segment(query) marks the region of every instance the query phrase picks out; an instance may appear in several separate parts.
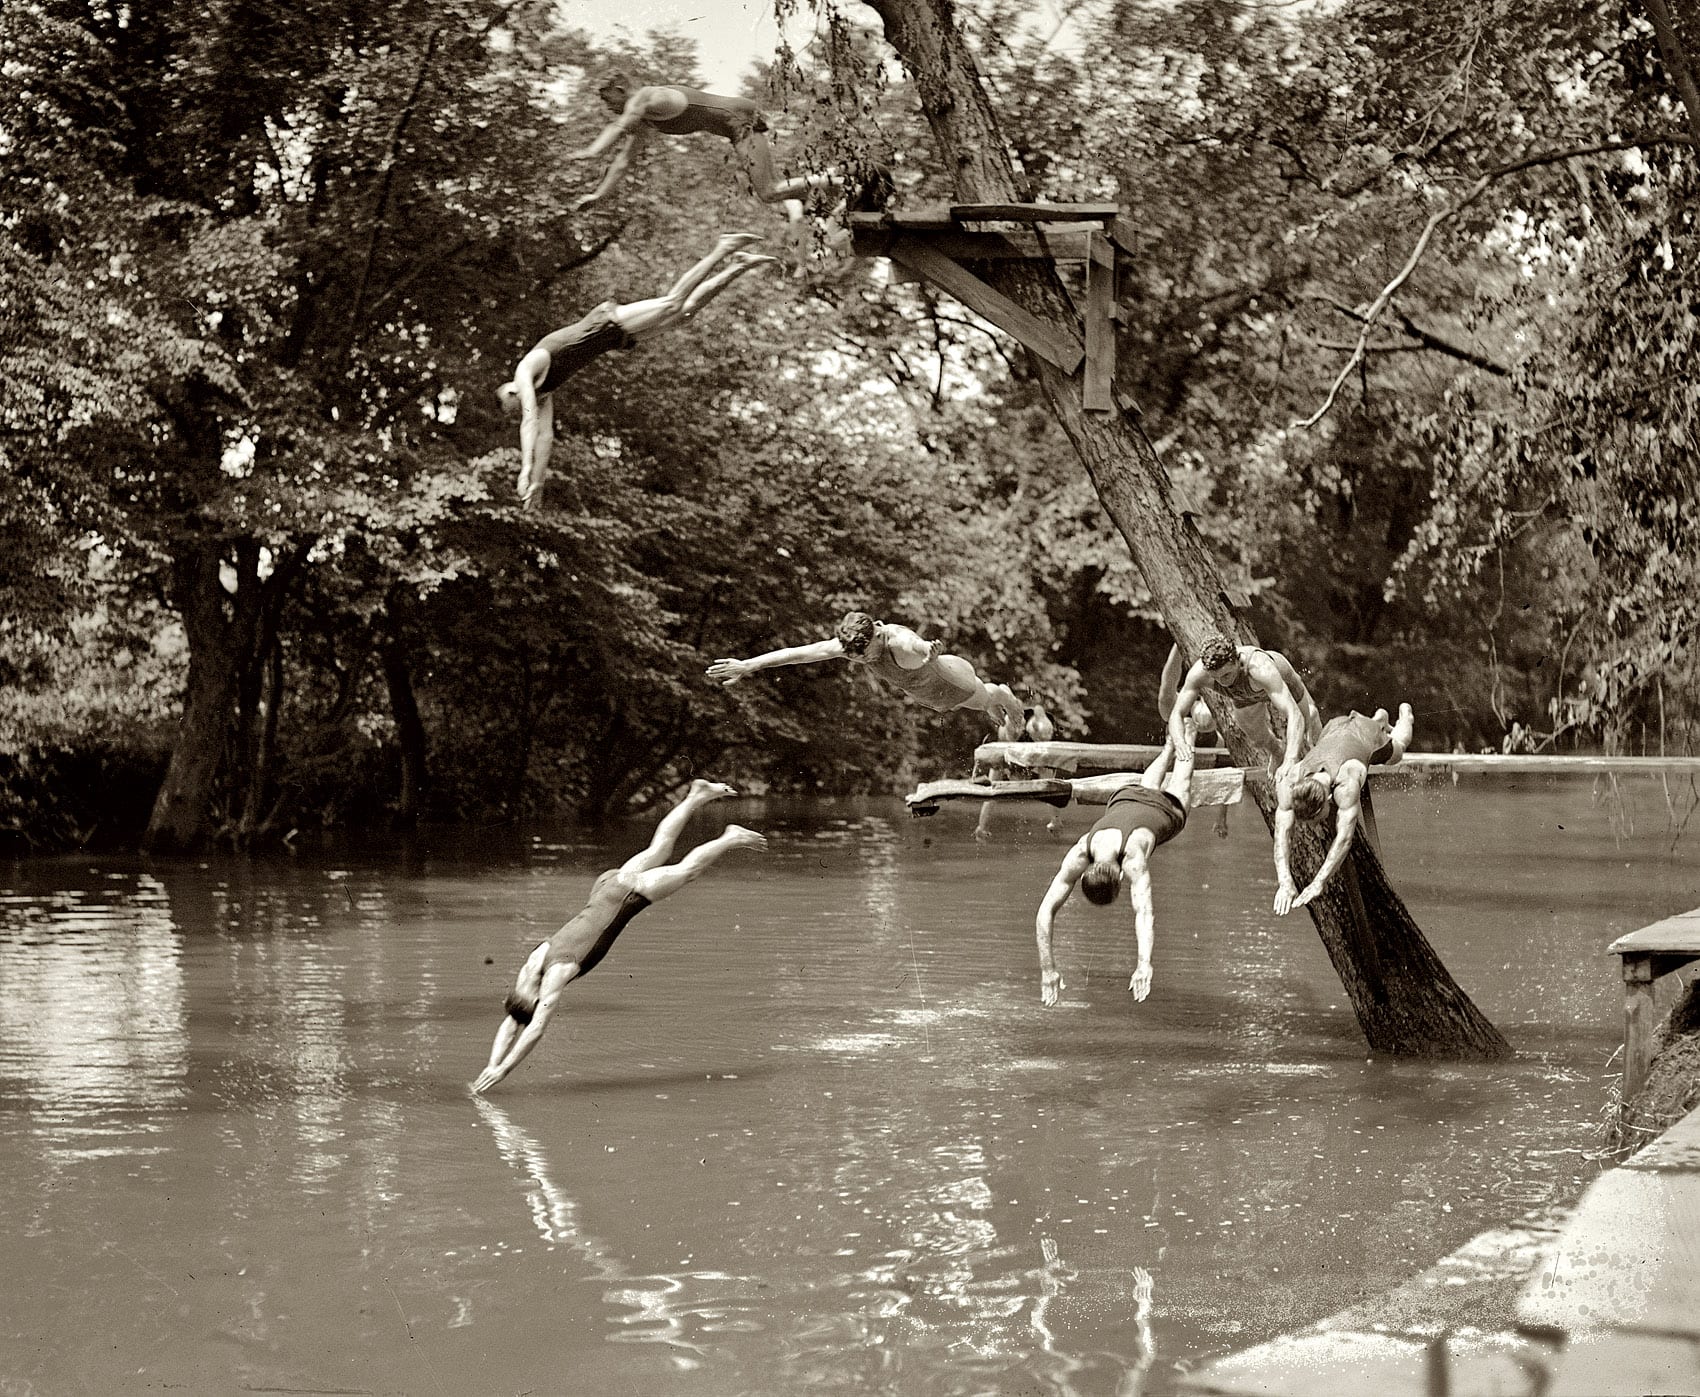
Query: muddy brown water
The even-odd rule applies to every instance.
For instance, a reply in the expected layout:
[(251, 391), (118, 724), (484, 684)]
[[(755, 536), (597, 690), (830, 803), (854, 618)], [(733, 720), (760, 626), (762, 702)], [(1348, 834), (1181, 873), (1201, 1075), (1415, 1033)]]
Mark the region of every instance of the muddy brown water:
[[(1622, 785), (1615, 819), (1590, 782), (1440, 783), (1383, 791), (1377, 807), (1391, 874), (1453, 972), (1520, 1050), (1513, 1063), (1484, 1066), (1370, 1060), (1308, 918), (1274, 918), (1267, 838), (1247, 806), (1224, 841), (1202, 816), (1154, 861), (1158, 930), (1153, 997), (1131, 1001), (1132, 917), (1070, 903), (1059, 925), (1064, 1005), (1041, 1008), (1031, 915), (1064, 847), (1037, 819), (1001, 810), (993, 841), (976, 845), (966, 809), (912, 822), (895, 800), (809, 805), (732, 801), (702, 816), (687, 838), (708, 837), (729, 817), (769, 832), (769, 856), (738, 855), (636, 921), (597, 972), (573, 987), (540, 1050), (485, 1102), (469, 1097), (518, 959), (578, 906), (594, 874), (647, 840), (647, 823), (599, 834), (431, 835), (415, 845), (260, 861), (54, 858), (0, 866), (0, 1395), (142, 1392), (1161, 1394), (1185, 1366), (1318, 1318), (1408, 1277), (1487, 1226), (1579, 1193), (1619, 1031), (1613, 936), (1700, 902), (1694, 836), (1674, 837), (1659, 782)], [(1149, 1325), (1136, 1315), (1139, 1270), (1153, 1278)]]

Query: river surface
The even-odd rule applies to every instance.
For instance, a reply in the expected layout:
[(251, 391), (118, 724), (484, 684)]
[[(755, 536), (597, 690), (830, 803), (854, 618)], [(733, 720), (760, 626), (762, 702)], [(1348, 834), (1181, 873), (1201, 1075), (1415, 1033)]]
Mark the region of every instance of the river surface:
[(1064, 836), (1007, 807), (982, 845), (965, 807), (912, 821), (896, 800), (810, 805), (732, 800), (698, 817), (687, 843), (734, 819), (770, 834), (769, 854), (738, 853), (636, 921), (596, 973), (571, 987), (542, 1047), (485, 1101), (469, 1096), (520, 958), (580, 905), (594, 874), (647, 842), (648, 822), (607, 831), (428, 835), (413, 845), (264, 861), (55, 858), (0, 865), (0, 1394), (287, 1391), (434, 1394), (1165, 1393), (1186, 1366), (1319, 1318), (1410, 1276), (1489, 1225), (1578, 1195), (1621, 1028), (1613, 937), (1700, 902), (1699, 834), (1676, 835), (1660, 782), (1638, 776), (1609, 800), (1589, 781), (1451, 782), (1381, 788), (1377, 808), (1389, 872), (1452, 972), (1519, 1049), (1516, 1061), (1484, 1067), (1371, 1060), (1307, 916), (1273, 917), (1268, 838), (1248, 805), (1219, 840), (1205, 811), (1153, 861), (1158, 926), (1152, 998), (1131, 1000), (1132, 916), (1071, 901), (1058, 923), (1064, 1004), (1041, 1008), (1031, 916), (1066, 844), (1093, 812), (1064, 812)]

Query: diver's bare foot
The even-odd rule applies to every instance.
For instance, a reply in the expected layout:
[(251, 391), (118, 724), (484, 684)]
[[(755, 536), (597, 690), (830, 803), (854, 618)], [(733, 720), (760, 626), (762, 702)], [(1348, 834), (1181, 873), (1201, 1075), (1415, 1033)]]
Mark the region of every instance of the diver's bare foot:
[(723, 254), (733, 252), (765, 240), (761, 234), (741, 231), (722, 234), (717, 242), (716, 249)]
[(744, 847), (756, 850), (766, 850), (768, 846), (767, 838), (760, 833), (738, 825), (728, 825), (723, 832), (723, 836), (729, 837), (729, 843), (736, 847)]
[(774, 255), (745, 252), (739, 252), (729, 259), (731, 264), (748, 268), (752, 268), (765, 264), (778, 263), (781, 259)]
[(699, 778), (693, 781), (689, 795), (692, 800), (705, 801), (735, 796), (738, 792), (730, 785)]

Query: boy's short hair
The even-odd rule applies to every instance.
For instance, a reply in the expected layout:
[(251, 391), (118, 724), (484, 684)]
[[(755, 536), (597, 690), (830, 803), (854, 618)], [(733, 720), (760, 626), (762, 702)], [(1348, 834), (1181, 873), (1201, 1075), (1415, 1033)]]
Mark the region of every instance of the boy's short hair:
[(1121, 872), (1118, 862), (1092, 862), (1080, 880), (1080, 887), (1087, 900), (1099, 906), (1106, 906), (1113, 903), (1121, 881)]
[(874, 635), (876, 623), (873, 617), (866, 612), (852, 611), (845, 615), (835, 628), (835, 636), (848, 654), (859, 654), (865, 652)]
[(520, 997), (517, 992), (509, 992), (504, 1003), (505, 1011), (521, 1025), (528, 1025), (534, 1017), (536, 1006), (536, 1000), (528, 1002)]
[(1305, 779), (1295, 783), (1292, 794), (1293, 810), (1298, 817), (1307, 820), (1320, 819), (1326, 812), (1329, 804), (1328, 791), (1316, 779)]

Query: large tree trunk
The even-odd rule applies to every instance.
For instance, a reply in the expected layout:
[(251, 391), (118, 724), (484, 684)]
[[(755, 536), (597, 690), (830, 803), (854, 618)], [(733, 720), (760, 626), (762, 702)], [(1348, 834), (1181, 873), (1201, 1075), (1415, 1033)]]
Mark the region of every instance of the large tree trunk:
[[(1360, 839), (1335, 885), (1308, 908), (1371, 1045), (1384, 1052), (1428, 1056), (1501, 1056), (1511, 1051), (1505, 1040), (1452, 980)], [(1145, 582), (1189, 661), (1217, 633), (1251, 641), (1250, 629), (1231, 611), (1220, 576), (1200, 541), (1174, 508), (1167, 476), (1137, 418), (1129, 413), (1093, 413), (1083, 407), (1081, 381), (1031, 353), (1030, 361), (1055, 413), (1086, 467), (1104, 507), (1128, 545)], [(956, 194), (964, 202), (1026, 202), (1032, 197), (1015, 172), (997, 118), (948, 0), (869, 0), (911, 76), (947, 167), (956, 170)], [(1078, 319), (1052, 264), (1011, 260), (982, 269), (986, 279), (1028, 312), (1073, 331)], [(1226, 704), (1210, 703), (1223, 738), (1239, 765), (1261, 768), (1265, 756), (1239, 728)], [(1294, 832), (1295, 874), (1318, 866), (1327, 838), (1309, 829)], [(1273, 819), (1273, 793), (1266, 780), (1247, 781), (1268, 824)]]
[[(173, 598), (182, 616), (190, 658), (177, 740), (143, 838), (143, 848), (154, 853), (194, 852), (209, 843), (214, 835), (213, 797), (234, 719), (241, 717), (232, 749), (238, 765), (234, 836), (244, 843), (263, 823), (261, 806), (271, 782), (278, 705), (283, 701), (277, 635), (283, 601), (308, 552), (307, 542), (274, 563), (269, 576), (260, 577), (261, 543), (251, 538), (230, 543), (201, 539), (184, 545), (173, 564)], [(228, 560), (237, 578), (235, 594), (226, 591), (219, 573)]]
[(220, 579), (221, 549), (213, 542), (199, 542), (186, 546), (173, 566), (173, 593), (184, 624), (190, 659), (178, 734), (164, 780), (158, 792), (143, 839), (143, 848), (158, 853), (194, 852), (204, 846), (212, 836), (212, 797), (232, 720), (238, 684), (248, 647), (243, 632), (253, 624), (241, 600), (226, 593)]
[(400, 639), (392, 635), (382, 645), (381, 659), (400, 751), (401, 776), (399, 797), (394, 822), (396, 829), (410, 830), (416, 827), (422, 812), (429, 781), (427, 735), (418, 707), (404, 645)]

